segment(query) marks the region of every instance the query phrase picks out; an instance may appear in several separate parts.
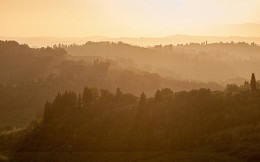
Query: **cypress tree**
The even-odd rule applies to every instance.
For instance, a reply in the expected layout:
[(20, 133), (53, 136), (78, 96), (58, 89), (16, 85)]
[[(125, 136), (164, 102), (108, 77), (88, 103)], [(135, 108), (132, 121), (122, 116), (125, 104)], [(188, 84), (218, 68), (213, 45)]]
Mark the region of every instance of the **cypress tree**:
[(256, 89), (256, 81), (254, 73), (252, 73), (251, 80), (251, 91), (255, 91)]
[(144, 114), (146, 103), (146, 96), (143, 91), (142, 94), (140, 96), (139, 105), (137, 113), (136, 120), (137, 123), (135, 124), (138, 124), (142, 118)]

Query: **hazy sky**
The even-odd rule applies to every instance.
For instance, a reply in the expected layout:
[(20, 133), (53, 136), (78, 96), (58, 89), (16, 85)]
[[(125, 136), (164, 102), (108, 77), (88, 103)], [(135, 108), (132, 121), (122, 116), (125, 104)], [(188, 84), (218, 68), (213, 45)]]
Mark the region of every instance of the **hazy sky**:
[[(101, 36), (120, 37), (120, 36), (131, 37), (148, 36), (152, 37), (163, 36), (178, 34), (201, 35), (230, 35), (253, 36), (260, 36), (260, 26), (254, 24), (260, 24), (260, 0), (0, 0), (0, 36), (15, 36), (13, 37), (40, 36), (69, 37)], [(237, 31), (231, 30), (235, 27), (228, 24), (244, 24), (249, 23), (244, 26), (235, 25)]]

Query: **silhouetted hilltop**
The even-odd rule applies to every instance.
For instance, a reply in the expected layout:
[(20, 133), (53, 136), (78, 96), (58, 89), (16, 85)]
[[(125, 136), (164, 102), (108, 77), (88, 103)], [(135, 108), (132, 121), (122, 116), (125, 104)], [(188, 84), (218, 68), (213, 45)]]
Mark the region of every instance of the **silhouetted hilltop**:
[(103, 58), (116, 59), (128, 59), (137, 65), (134, 66), (146, 71), (157, 73), (164, 76), (168, 76), (182, 80), (186, 79), (204, 81), (214, 81), (221, 82), (225, 84), (227, 80), (238, 77), (243, 78), (247, 78), (249, 73), (253, 71), (260, 74), (260, 58), (259, 56), (260, 48), (257, 44), (253, 43), (250, 44), (242, 42), (236, 43), (232, 42), (228, 43), (213, 43), (209, 44), (206, 40), (200, 43), (195, 43), (172, 45), (173, 44), (165, 45), (158, 45), (147, 48), (135, 46), (121, 42), (116, 43), (110, 42), (90, 42), (80, 45), (75, 44), (69, 45), (61, 45), (60, 47), (64, 48), (70, 55), (85, 56), (102, 56)]
[[(152, 46), (160, 44), (165, 45), (171, 44), (175, 45), (180, 44), (185, 44), (193, 42), (194, 43), (199, 43), (203, 42), (207, 40), (209, 43), (228, 42), (234, 41), (235, 42), (245, 42), (250, 43), (254, 42), (258, 44), (260, 44), (260, 39), (259, 35), (258, 37), (254, 35), (252, 37), (232, 36), (203, 36), (181, 35), (172, 35), (174, 36), (158, 37), (119, 37), (117, 38), (101, 36), (83, 37), (67, 37), (63, 38), (53, 37), (10, 37), (0, 36), (1, 41), (2, 40), (15, 40), (22, 44), (25, 43), (33, 47), (52, 46), (55, 44), (71, 44), (75, 43), (78, 44), (82, 44), (88, 41), (101, 42), (99, 41), (119, 42), (119, 41), (134, 45), (145, 47)], [(257, 30), (259, 30), (259, 24), (253, 28)], [(257, 34), (260, 31), (256, 31)]]
[[(64, 152), (101, 151), (105, 152), (110, 151), (148, 151), (171, 150), (180, 150), (184, 151), (195, 150), (201, 150), (196, 153), (209, 151), (242, 160), (249, 161), (250, 159), (259, 160), (259, 152), (258, 147), (260, 143), (259, 130), (259, 91), (251, 91), (242, 87), (238, 87), (235, 90), (228, 87), (225, 91), (211, 91), (208, 89), (203, 89), (188, 91), (174, 92), (170, 89), (166, 88), (157, 91), (153, 97), (146, 97), (145, 93), (142, 93), (139, 98), (131, 94), (127, 94), (118, 89), (115, 94), (108, 91), (85, 87), (82, 93), (78, 94), (72, 91), (67, 91), (63, 93), (59, 93), (52, 102), (46, 102), (43, 116), (41, 120), (35, 121), (26, 129), (0, 134), (0, 140), (3, 144), (0, 149), (12, 148), (19, 152), (14, 152), (12, 159), (20, 159), (19, 153), (24, 152)], [(29, 160), (31, 157), (23, 157)]]
[(211, 82), (207, 83), (184, 80), (180, 80), (163, 77), (158, 74), (132, 68), (121, 67), (116, 60), (104, 59), (99, 59), (96, 57), (75, 57), (70, 55), (62, 48), (56, 46), (52, 48), (31, 48), (26, 45), (21, 45), (13, 41), (0, 41), (0, 97), (0, 122), (0, 126), (13, 125), (23, 125), (41, 114), (43, 109), (44, 102), (51, 99), (58, 93), (69, 89), (79, 93), (84, 86), (94, 87), (107, 89), (114, 92), (118, 86), (127, 93), (139, 94), (143, 91), (146, 91), (147, 95), (152, 95), (157, 89), (165, 87), (170, 87), (175, 91), (196, 89), (200, 88), (223, 89), (219, 84)]

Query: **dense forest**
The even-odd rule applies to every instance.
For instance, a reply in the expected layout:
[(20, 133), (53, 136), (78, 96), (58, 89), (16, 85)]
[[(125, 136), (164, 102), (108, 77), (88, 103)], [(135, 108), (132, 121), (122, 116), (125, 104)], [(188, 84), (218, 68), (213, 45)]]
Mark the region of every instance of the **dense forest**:
[[(99, 42), (99, 43), (89, 42), (83, 45), (57, 45), (45, 48), (32, 48), (27, 45), (21, 45), (14, 41), (0, 41), (0, 161), (115, 161), (144, 161), (143, 157), (155, 159), (155, 161), (164, 161), (167, 157), (171, 162), (173, 157), (178, 161), (190, 161), (185, 157), (190, 156), (199, 161), (243, 161), (259, 161), (260, 132), (260, 83), (253, 72), (251, 79), (241, 79), (242, 84), (236, 84), (232, 81), (224, 87), (223, 84), (212, 82), (203, 82), (192, 80), (181, 80), (172, 76), (153, 71), (141, 66), (142, 60), (156, 59), (159, 55), (162, 59), (179, 59), (196, 58), (196, 54), (183, 53), (176, 54), (177, 50), (192, 51), (208, 48), (212, 52), (209, 46), (218, 49), (232, 49), (236, 46), (250, 49), (255, 48), (257, 53), (259, 47), (254, 44), (206, 44), (193, 44), (174, 46), (156, 46), (149, 48), (137, 47), (122, 43)], [(243, 55), (242, 49), (236, 49)], [(137, 64), (136, 57), (141, 61)], [(228, 61), (228, 55), (223, 59)], [(216, 72), (213, 67), (212, 75)], [(242, 57), (238, 52), (237, 57)], [(78, 54), (72, 53), (78, 50)], [(255, 53), (256, 62), (258, 57)], [(208, 55), (204, 57), (214, 57)], [(85, 56), (80, 55), (83, 52)]]
[(260, 48), (257, 44), (241, 42), (236, 43), (232, 42), (228, 43), (208, 43), (207, 41), (200, 43), (195, 43), (172, 45), (173, 44), (165, 45), (159, 45), (148, 47), (141, 47), (135, 46), (121, 42), (116, 43), (110, 42), (90, 42), (80, 45), (75, 44), (67, 45), (59, 45), (63, 48), (70, 54), (76, 56), (93, 56), (93, 55), (111, 59), (122, 60), (122, 59), (129, 60), (128, 62), (124, 61), (122, 64), (129, 67), (137, 67), (146, 71), (158, 73), (164, 76), (170, 76), (183, 80), (189, 79), (189, 80), (212, 81), (219, 82), (227, 84), (231, 81), (237, 84), (243, 84), (243, 83), (251, 72), (259, 73), (258, 69), (260, 68), (260, 58), (259, 56)]
[(260, 162), (260, 16), (260, 0), (107, 0), (0, 0), (0, 162)]
[[(254, 73), (250, 83), (246, 82), (243, 86), (238, 86), (234, 84), (227, 86), (225, 91), (212, 91), (208, 89), (174, 92), (168, 88), (157, 90), (153, 97), (146, 97), (145, 93), (141, 93), (140, 98), (130, 94), (124, 93), (118, 88), (114, 94), (107, 90), (85, 87), (82, 93), (78, 94), (72, 91), (66, 91), (57, 95), (53, 101), (49, 101), (45, 102), (43, 117), (34, 121), (26, 129), (10, 130), (2, 131), (0, 135), (1, 149), (12, 149), (16, 152), (69, 152), (73, 151), (77, 152), (88, 151), (147, 151), (170, 150), (182, 150), (205, 149), (219, 153), (224, 153), (229, 156), (242, 160), (251, 161), (255, 161), (260, 160), (259, 154), (260, 138), (259, 134), (260, 128), (259, 121), (260, 123), (260, 93), (257, 88)], [(13, 160), (20, 160), (15, 155)]]
[(92, 54), (96, 57), (77, 57), (69, 55), (66, 50), (58, 46), (43, 48), (31, 48), (27, 45), (21, 45), (14, 41), (0, 41), (0, 116), (0, 127), (10, 126), (22, 126), (39, 116), (43, 111), (43, 106), (46, 100), (52, 100), (58, 92), (62, 92), (68, 89), (72, 90), (78, 93), (87, 85), (91, 87), (101, 88), (114, 92), (119, 86), (123, 91), (137, 95), (144, 91), (150, 97), (158, 89), (169, 87), (175, 91), (196, 89), (201, 88), (208, 88), (216, 90), (224, 89), (219, 84), (212, 82), (201, 82), (189, 80), (180, 80), (170, 77), (164, 77), (157, 73), (153, 73), (138, 69), (128, 68), (121, 66), (120, 61), (105, 59), (100, 59), (96, 53)]

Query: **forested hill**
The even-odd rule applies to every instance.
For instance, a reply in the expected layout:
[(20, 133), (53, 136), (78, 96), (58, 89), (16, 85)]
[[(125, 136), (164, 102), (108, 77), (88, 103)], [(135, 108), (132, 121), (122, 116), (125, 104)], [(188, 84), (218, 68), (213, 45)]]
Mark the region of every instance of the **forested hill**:
[(34, 49), (25, 44), (21, 45), (14, 41), (0, 41), (0, 83), (19, 84), (17, 83), (32, 81), (42, 77), (46, 77), (52, 73), (57, 68), (54, 68), (64, 60), (67, 53), (64, 49), (60, 48), (40, 48)]
[(105, 58), (123, 58), (130, 59), (139, 66), (139, 68), (147, 71), (159, 73), (161, 75), (166, 76), (170, 76), (181, 79), (186, 79), (206, 81), (216, 81), (228, 83), (226, 81), (231, 79), (241, 85), (253, 70), (256, 74), (260, 74), (260, 63), (260, 55), (259, 57), (260, 48), (258, 44), (241, 42), (237, 43), (232, 42), (228, 43), (213, 43), (209, 44), (205, 39), (205, 42), (199, 43), (182, 44), (174, 45), (171, 44), (162, 46), (163, 45), (158, 45), (150, 47), (141, 47), (135, 46), (121, 42), (116, 43), (108, 42), (90, 42), (80, 45), (75, 44), (69, 45), (59, 45), (72, 55), (83, 56), (101, 56)]
[(132, 93), (138, 95), (144, 90), (149, 97), (158, 89), (166, 87), (170, 87), (175, 91), (196, 89), (199, 88), (209, 88), (217, 90), (222, 88), (219, 84), (211, 82), (211, 83), (189, 81), (187, 80), (180, 80), (163, 77), (158, 74), (136, 69), (122, 67), (114, 60), (99, 60), (87, 57), (74, 57), (70, 55), (62, 48), (57, 47), (49, 48), (31, 48), (26, 45), (21, 45), (14, 41), (0, 41), (0, 127), (11, 125), (23, 125), (41, 114), (45, 100), (52, 100), (58, 92), (62, 92), (66, 90), (71, 90), (80, 93), (85, 86), (107, 89), (111, 91), (115, 91), (117, 87), (128, 93)]
[[(68, 54), (63, 48), (55, 46), (52, 48), (49, 47), (45, 48), (31, 48), (26, 45), (21, 45), (14, 41), (0, 41), (0, 83), (6, 85), (12, 85), (17, 86), (22, 83), (26, 83), (30, 82), (36, 84), (47, 84), (51, 85), (56, 84), (73, 90), (77, 87), (78, 90), (83, 88), (86, 85), (114, 90), (118, 87), (128, 92), (138, 94), (143, 90), (151, 94), (158, 88), (169, 87), (176, 91), (181, 90), (187, 90), (201, 88), (221, 89), (221, 86), (215, 83), (208, 83), (189, 80), (181, 80), (168, 77), (161, 77), (160, 74), (152, 73), (142, 70), (138, 70), (138, 68), (122, 68), (116, 60), (104, 59), (93, 59), (93, 57), (74, 57)], [(99, 56), (99, 51), (90, 51), (93, 56)], [(104, 50), (103, 53), (111, 53), (111, 51)], [(150, 55), (149, 51), (146, 55)], [(102, 51), (102, 46), (99, 47)], [(124, 48), (119, 51), (124, 51)]]
[(173, 150), (189, 150), (198, 149), (210, 151), (224, 155), (234, 157), (238, 160), (253, 161), (260, 159), (259, 154), (260, 138), (259, 134), (260, 128), (260, 94), (258, 90), (251, 90), (246, 87), (229, 88), (225, 91), (210, 91), (209, 89), (175, 92), (167, 88), (159, 90), (154, 94), (154, 97), (146, 97), (145, 93), (141, 94), (140, 98), (133, 95), (124, 93), (118, 88), (115, 94), (105, 90), (101, 90), (86, 87), (81, 95), (71, 91), (59, 93), (52, 102), (46, 102), (43, 119), (33, 123), (26, 129), (2, 134), (0, 139), (3, 144), (1, 148), (6, 148), (15, 143), (14, 148), (16, 151), (25, 152), (74, 151), (138, 151)]
[[(11, 151), (10, 161), (31, 161), (31, 156), (21, 157), (17, 154), (37, 152), (61, 152), (130, 151), (161, 151), (170, 150), (189, 151), (193, 150), (208, 151), (239, 161), (260, 161), (259, 155), (260, 139), (259, 135), (260, 127), (260, 100), (259, 83), (253, 73), (250, 83), (246, 81), (243, 85), (229, 84), (223, 92), (218, 83), (212, 83), (185, 81), (164, 77), (158, 74), (145, 71), (138, 68), (128, 68), (119, 64), (116, 60), (106, 59), (98, 59), (91, 57), (76, 57), (72, 56), (60, 47), (34, 49), (11, 41), (0, 41), (1, 68), (0, 79), (0, 151)], [(27, 128), (14, 129), (6, 126), (23, 126), (37, 117)], [(161, 51), (167, 50), (160, 47), (152, 50)], [(48, 156), (44, 157), (47, 161), (51, 161)]]

